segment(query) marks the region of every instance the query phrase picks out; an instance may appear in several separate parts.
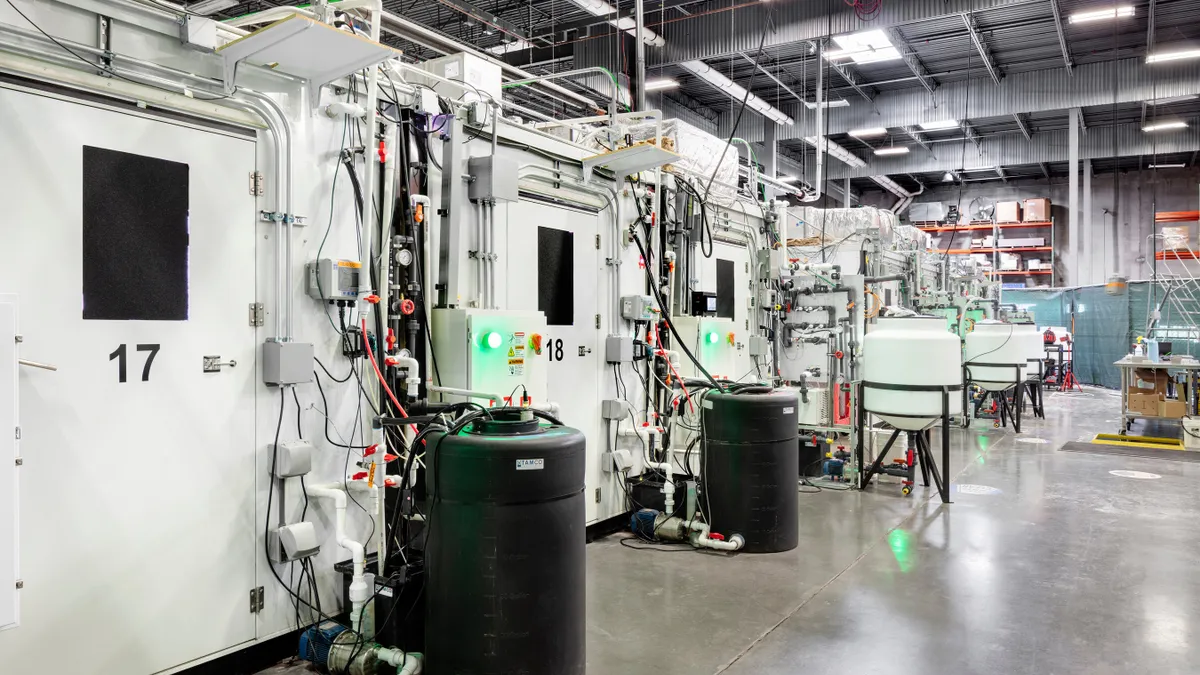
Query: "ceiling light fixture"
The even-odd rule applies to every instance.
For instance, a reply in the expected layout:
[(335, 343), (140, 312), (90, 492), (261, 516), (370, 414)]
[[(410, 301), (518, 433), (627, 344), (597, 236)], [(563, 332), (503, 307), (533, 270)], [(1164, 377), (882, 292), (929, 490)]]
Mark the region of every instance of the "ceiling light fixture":
[(1070, 16), (1069, 22), (1073, 24), (1110, 19), (1131, 17), (1134, 16), (1134, 7), (1130, 6), (1119, 6), (1100, 10), (1088, 11), (1076, 13)]
[(683, 62), (679, 65), (716, 88), (721, 90), (738, 102), (745, 99), (746, 106), (756, 111), (777, 124), (793, 125), (794, 121), (790, 116), (753, 94), (747, 94), (747, 90), (715, 70), (703, 62), (697, 60)]
[(858, 33), (833, 37), (832, 40), (842, 49), (826, 51), (825, 56), (828, 60), (848, 58), (858, 64), (865, 64), (902, 59), (901, 55), (882, 30), (871, 30)]
[(949, 120), (944, 120), (924, 123), (920, 123), (918, 126), (925, 131), (931, 131), (951, 129), (955, 129), (959, 127), (959, 121), (951, 119)]
[(1147, 168), (1154, 169), (1164, 169), (1185, 168), (1187, 164), (1181, 163), (1170, 163), (1166, 164), (1149, 164)]
[(1200, 49), (1187, 49), (1183, 50), (1158, 53), (1147, 56), (1146, 63), (1157, 63), (1178, 60), (1200, 58)]
[(1141, 128), (1145, 132), (1150, 132), (1186, 128), (1188, 123), (1181, 121), (1170, 121), (1168, 122), (1161, 122), (1147, 125)]
[[(820, 107), (825, 109), (839, 107), (849, 107), (850, 104), (848, 100), (842, 99), (831, 101), (822, 101)], [(804, 101), (805, 108), (812, 110), (818, 107), (816, 102)]]
[(878, 156), (887, 156), (908, 154), (910, 149), (906, 146), (890, 146), (888, 147), (879, 148), (874, 150), (874, 154)]
[(887, 135), (888, 131), (885, 127), (877, 127), (875, 128), (867, 128), (850, 130), (848, 134), (857, 138), (861, 138), (881, 136)]
[(783, 183), (794, 183), (800, 180), (797, 176), (784, 175), (786, 176), (778, 176), (776, 180)]
[(942, 182), (955, 182), (955, 175), (948, 171), (942, 176)]
[(647, 80), (644, 87), (646, 91), (655, 91), (676, 88), (680, 86), (677, 80), (666, 78)]

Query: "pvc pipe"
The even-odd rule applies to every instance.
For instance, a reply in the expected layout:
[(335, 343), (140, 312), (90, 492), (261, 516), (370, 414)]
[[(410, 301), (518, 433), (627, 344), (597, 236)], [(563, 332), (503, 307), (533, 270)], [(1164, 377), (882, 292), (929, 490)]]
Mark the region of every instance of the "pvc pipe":
[(696, 520), (689, 521), (689, 528), (698, 534), (692, 540), (694, 545), (715, 550), (732, 551), (740, 550), (745, 544), (744, 537), (740, 534), (732, 534), (728, 540), (718, 540), (710, 538), (710, 525)]
[(329, 117), (334, 118), (340, 115), (346, 115), (355, 118), (362, 118), (366, 114), (365, 107), (349, 102), (339, 101), (326, 105), (323, 109), (324, 114)]
[(419, 675), (423, 670), (423, 655), (415, 652), (406, 652), (396, 649), (379, 647), (376, 652), (379, 660), (397, 668), (397, 675)]
[(490, 202), (486, 207), (488, 214), (487, 224), (488, 230), (488, 238), (489, 246), (487, 266), (489, 275), (488, 286), (490, 298), (490, 309), (498, 309), (496, 297), (496, 262), (497, 254), (492, 250), (495, 245), (496, 237), (495, 212), (495, 202)]
[(363, 544), (349, 538), (346, 532), (346, 512), (348, 499), (345, 491), (335, 485), (310, 485), (305, 487), (306, 493), (311, 497), (333, 499), (335, 506), (335, 537), (338, 544), (351, 552), (353, 564), (353, 575), (349, 590), (352, 607), (351, 613), (352, 629), (361, 635), (361, 623), (363, 616), (363, 608), (372, 595), (365, 580), (365, 549)]
[(385, 360), (389, 365), (407, 370), (408, 374), (405, 380), (407, 397), (416, 398), (419, 394), (419, 385), (421, 380), (419, 372), (419, 363), (414, 357), (390, 356)]
[(439, 393), (460, 396), (470, 398), (485, 399), (491, 401), (493, 405), (499, 406), (503, 406), (504, 397), (494, 394), (451, 387), (431, 386), (426, 387), (431, 391)]

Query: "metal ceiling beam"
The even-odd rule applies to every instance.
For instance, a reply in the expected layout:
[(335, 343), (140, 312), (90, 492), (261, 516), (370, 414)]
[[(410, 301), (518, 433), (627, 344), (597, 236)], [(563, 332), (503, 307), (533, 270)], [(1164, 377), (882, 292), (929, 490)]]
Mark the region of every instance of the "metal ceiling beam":
[(886, 35), (901, 54), (906, 64), (924, 88), (932, 95), (936, 89), (938, 84), (930, 75), (900, 31), (894, 27), (884, 29)]
[(739, 52), (739, 55), (752, 64), (760, 71), (782, 88), (788, 93), (802, 103), (807, 103), (803, 97), (792, 89), (786, 84), (763, 66), (757, 61), (743, 52)]
[(456, 10), (477, 21), (491, 26), (506, 34), (523, 39), (529, 39), (529, 34), (527, 30), (491, 12), (485, 10), (465, 0), (436, 0), (441, 4)]
[(1038, 165), (1042, 172), (1045, 178), (1049, 180), (1051, 176), (1048, 166), (1046, 162), (1039, 162)]
[(1065, 34), (1061, 12), (1057, 0), (1050, 0), (1051, 7), (1055, 23), (1059, 43), (1062, 53), (1066, 70), (1069, 74), (1073, 74), (1073, 62)]
[(830, 61), (829, 64), (848, 84), (852, 89), (868, 102), (872, 104), (874, 97), (874, 90), (869, 90), (873, 93), (868, 93), (868, 85), (863, 85), (859, 83), (857, 77), (843, 64), (838, 64)]
[(1086, 133), (1088, 129), (1082, 110), (1082, 108), (1074, 108), (1075, 111), (1078, 116), (1079, 126), (1082, 132)]
[(1000, 178), (1007, 184), (1008, 182), (1008, 177), (1005, 173), (1002, 166), (995, 167), (995, 171)]
[(1000, 85), (1001, 75), (998, 69), (994, 63), (988, 49), (979, 33), (975, 17), (970, 13), (964, 13), (962, 17), (971, 39), (980, 55), (984, 65), (995, 84)]
[(970, 123), (964, 120), (965, 121), (960, 121), (959, 125), (964, 134), (965, 137), (974, 144), (977, 150), (980, 148), (981, 141), (979, 135), (970, 124)]
[[(553, 39), (565, 33), (575, 30), (584, 30), (596, 25), (607, 25), (610, 20), (628, 17), (632, 18), (634, 14), (634, 9), (631, 2), (629, 6), (620, 8), (618, 12), (614, 12), (602, 15), (589, 16), (571, 21), (556, 23), (552, 29), (536, 34), (533, 39), (542, 38)], [(650, 17), (655, 13), (668, 9), (680, 9), (683, 5), (696, 4), (704, 0), (665, 0), (659, 4), (649, 3), (645, 9), (645, 16)]]
[(1031, 131), (1026, 120), (1022, 114), (1013, 114), (1013, 118), (1021, 132), (1027, 140), (1031, 140)]
[(932, 151), (930, 145), (917, 128), (913, 126), (904, 126), (903, 131), (913, 140), (927, 151)]
[[(829, 179), (860, 178), (883, 174), (890, 175), (909, 173), (939, 173), (951, 170), (980, 171), (995, 175), (995, 166), (1012, 167), (1016, 166), (1061, 163), (1069, 161), (1069, 129), (1038, 131), (1039, 143), (1031, 143), (1003, 134), (981, 138), (978, 151), (964, 151), (964, 140), (938, 144), (940, 152), (935, 157), (923, 152), (884, 157), (874, 156), (866, 167), (852, 167), (837, 163), (828, 164)], [(1105, 160), (1110, 158), (1192, 153), (1200, 148), (1200, 135), (1154, 135), (1142, 132), (1138, 124), (1130, 123), (1112, 127), (1093, 127), (1090, 133), (1079, 139), (1079, 159)]]
[(739, 2), (717, 7), (710, 4), (711, 11), (684, 20), (663, 24), (661, 33), (668, 44), (650, 55), (651, 65), (663, 65), (692, 60), (728, 57), (759, 43), (765, 26), (771, 27), (763, 43), (765, 49), (864, 30), (912, 24), (973, 12), (1032, 4), (1028, 0), (906, 0), (882, 3), (868, 27), (854, 12), (833, 9), (841, 4), (828, 2)]
[(1149, 0), (1147, 12), (1148, 26), (1147, 32), (1146, 49), (1148, 55), (1153, 49), (1155, 42), (1155, 18), (1156, 0)]

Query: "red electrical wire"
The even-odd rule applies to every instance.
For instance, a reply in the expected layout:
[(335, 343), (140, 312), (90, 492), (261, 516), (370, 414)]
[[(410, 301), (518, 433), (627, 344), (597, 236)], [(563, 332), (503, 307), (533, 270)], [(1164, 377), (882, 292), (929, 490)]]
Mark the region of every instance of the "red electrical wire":
[[(408, 418), (408, 415), (388, 385), (379, 368), (370, 346), (370, 342), (367, 330), (365, 318), (361, 320), (361, 332), (363, 342), (367, 356), (381, 385), (396, 408), (402, 417)], [(410, 428), (415, 435), (417, 431), (416, 426), (409, 424)]]
[(669, 356), (666, 355), (665, 351), (661, 349), (661, 339), (659, 335), (658, 324), (654, 323), (654, 329), (655, 343), (658, 348), (656, 354), (663, 357), (668, 366), (680, 384), (684, 395), (689, 403), (689, 409), (693, 412), (695, 411), (694, 404), (691, 399), (683, 380), (671, 362)]

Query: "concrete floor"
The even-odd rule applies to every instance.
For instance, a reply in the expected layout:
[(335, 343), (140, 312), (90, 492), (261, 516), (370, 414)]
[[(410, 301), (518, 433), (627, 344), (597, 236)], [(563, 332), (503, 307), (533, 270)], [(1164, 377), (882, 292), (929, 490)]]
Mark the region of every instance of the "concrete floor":
[[(979, 421), (974, 429), (955, 431), (952, 447), (953, 505), (942, 505), (931, 487), (904, 498), (893, 481), (866, 490), (801, 495), (801, 547), (783, 554), (729, 556), (691, 552), (636, 551), (619, 545), (620, 534), (588, 545), (588, 675), (753, 675), (912, 673), (947, 675), (1183, 674), (1200, 672), (1200, 531), (1199, 463), (1056, 452), (1061, 443), (1117, 430), (1119, 397), (1093, 388), (1082, 394), (1047, 394), (1047, 420), (1027, 420), (1021, 437)], [(1111, 475), (1113, 469), (1149, 472), (1161, 478), (1142, 480)]]
[[(619, 534), (589, 546), (588, 675), (727, 675), (918, 673), (938, 675), (1200, 673), (1200, 574), (1193, 569), (1200, 556), (1200, 498), (1195, 497), (1200, 465), (1186, 462), (1055, 452), (1062, 441), (1089, 440), (1097, 431), (1117, 431), (1118, 396), (1090, 388), (1085, 395), (1048, 394), (1046, 421), (1027, 419), (1021, 439), (1042, 439), (1047, 443), (1025, 443), (1013, 434), (978, 421), (975, 429), (955, 431), (951, 469), (955, 483), (972, 486), (953, 493), (953, 505), (942, 506), (932, 489), (901, 498), (897, 485), (882, 484), (863, 492), (824, 492), (801, 495), (801, 547), (784, 554), (734, 556), (636, 551), (618, 545)], [(1161, 479), (1140, 480), (1110, 475), (1120, 469), (1154, 473)]]

